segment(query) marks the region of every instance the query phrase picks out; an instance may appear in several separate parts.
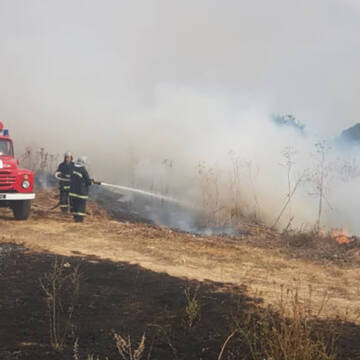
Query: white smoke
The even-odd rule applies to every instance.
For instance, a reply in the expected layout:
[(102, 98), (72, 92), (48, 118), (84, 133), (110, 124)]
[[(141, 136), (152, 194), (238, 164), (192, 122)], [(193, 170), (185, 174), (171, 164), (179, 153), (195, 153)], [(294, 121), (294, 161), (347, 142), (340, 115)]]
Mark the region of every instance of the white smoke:
[[(238, 160), (242, 165), (239, 175), (241, 197), (245, 211), (253, 211), (257, 205), (262, 217), (269, 225), (276, 219), (287, 198), (288, 191), (286, 159), (282, 155), (286, 147), (291, 147), (294, 152), (291, 178), (292, 186), (306, 172), (306, 181), (298, 188), (291, 202), (293, 225), (311, 227), (317, 222), (319, 196), (314, 172), (319, 170), (319, 156), (316, 152), (315, 144), (325, 140), (312, 134), (310, 129), (303, 133), (292, 127), (280, 127), (273, 122), (268, 110), (255, 105), (242, 106), (243, 98), (198, 92), (191, 88), (166, 85), (157, 89), (152, 106), (133, 114), (132, 121), (124, 124), (121, 138), (124, 139), (114, 151), (119, 151), (119, 156), (109, 178), (124, 183), (171, 195), (183, 201), (198, 204), (201, 200), (201, 189), (198, 171), (201, 162), (208, 169), (212, 168), (214, 173), (218, 177), (220, 197), (229, 201), (232, 195), (229, 191), (234, 159)], [(323, 200), (322, 225), (333, 227), (344, 227), (354, 232), (359, 232), (356, 214), (360, 207), (354, 199), (359, 192), (359, 178), (346, 176), (342, 168), (344, 163), (357, 158), (357, 154), (348, 152), (337, 147), (333, 139), (329, 138), (327, 142), (329, 149), (325, 154), (326, 178), (324, 185), (325, 194)], [(245, 165), (250, 162), (253, 170), (253, 184), (250, 178), (249, 170)], [(280, 224), (285, 225), (289, 220), (288, 211), (282, 218)]]
[[(100, 2), (94, 0), (34, 1), (13, 0), (0, 2), (0, 120), (10, 127), (20, 155), (22, 147), (29, 145), (42, 146), (52, 153), (70, 150), (77, 154), (88, 154), (95, 177), (114, 183), (140, 186), (148, 190), (154, 189), (186, 201), (201, 202), (201, 187), (198, 172), (199, 162), (203, 162), (218, 175), (224, 198), (229, 198), (226, 188), (231, 178), (232, 158), (239, 158), (243, 163), (251, 161), (254, 177), (251, 182), (246, 167), (241, 172), (241, 192), (249, 212), (254, 210), (255, 195), (263, 217), (270, 223), (276, 218), (286, 200), (287, 186), (286, 168), (281, 153), (286, 146), (293, 146), (297, 151), (294, 176), (315, 167), (315, 161), (311, 154), (317, 141), (331, 138), (360, 119), (360, 109), (357, 103), (360, 51), (358, 40), (360, 29), (360, 14), (355, 1), (325, 0), (223, 1), (208, 0), (172, 2), (158, 0), (122, 2), (111, 0)], [(357, 178), (344, 183), (333, 173), (324, 205), (323, 222), (330, 226), (343, 226), (354, 232), (360, 232), (357, 222), (359, 186)], [(317, 217), (317, 199), (309, 183), (297, 191), (292, 203), (295, 225), (314, 224)], [(281, 129), (272, 124), (269, 118), (273, 112), (291, 113), (307, 125), (307, 136), (300, 135), (293, 129)], [(328, 162), (340, 164), (342, 157), (358, 157), (333, 150)], [(288, 222), (286, 213), (282, 226)]]

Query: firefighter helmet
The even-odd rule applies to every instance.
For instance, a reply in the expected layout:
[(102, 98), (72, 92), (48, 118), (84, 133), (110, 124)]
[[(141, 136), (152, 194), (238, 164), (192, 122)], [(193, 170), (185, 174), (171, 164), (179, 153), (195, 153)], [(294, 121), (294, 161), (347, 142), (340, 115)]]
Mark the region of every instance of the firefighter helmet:
[(78, 166), (83, 166), (87, 165), (87, 157), (85, 156), (81, 156), (77, 159), (76, 164)]

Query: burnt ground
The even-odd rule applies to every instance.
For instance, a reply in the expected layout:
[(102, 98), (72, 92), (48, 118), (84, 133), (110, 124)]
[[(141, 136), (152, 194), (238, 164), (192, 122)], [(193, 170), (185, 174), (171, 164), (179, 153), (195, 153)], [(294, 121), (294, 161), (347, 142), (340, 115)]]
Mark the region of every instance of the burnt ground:
[[(49, 344), (49, 323), (44, 295), (40, 288), (39, 279), (51, 269), (55, 255), (44, 252), (38, 253), (17, 245), (4, 243), (1, 247), (0, 287), (2, 291), (0, 306), (1, 315), (0, 338), (0, 358), (4, 360), (11, 359), (73, 359), (72, 343), (78, 338), (80, 356), (85, 359), (88, 354), (100, 354), (103, 360), (106, 356), (112, 359), (120, 358), (115, 348), (113, 337), (115, 333), (130, 335), (134, 342), (139, 341), (142, 334), (146, 334), (146, 354), (143, 359), (216, 359), (225, 340), (231, 331), (229, 318), (233, 309), (243, 312), (254, 312), (261, 303), (260, 299), (246, 296), (246, 287), (209, 281), (197, 282), (170, 276), (164, 273), (157, 273), (129, 263), (106, 261), (93, 257), (63, 257), (68, 272), (79, 264), (81, 273), (80, 288), (80, 296), (76, 306), (72, 329), (66, 341), (68, 345), (63, 352), (54, 351)], [(360, 359), (360, 327), (340, 320), (322, 320), (320, 326), (326, 328), (337, 328), (342, 335), (338, 342), (339, 352), (337, 359)], [(201, 317), (191, 328), (186, 322), (184, 289), (200, 286), (199, 299), (201, 306)], [(223, 359), (248, 359), (248, 352), (243, 345), (236, 343), (230, 345)]]
[[(241, 287), (207, 281), (202, 283), (175, 278), (163, 273), (156, 273), (128, 263), (105, 261), (97, 259), (66, 257), (64, 261), (73, 267), (80, 264), (81, 279), (80, 284), (80, 296), (73, 321), (75, 325), (66, 343), (71, 344), (75, 341), (75, 337), (79, 339), (80, 354), (99, 354), (103, 357), (118, 358), (113, 338), (115, 332), (131, 336), (138, 340), (144, 332), (153, 348), (152, 355), (154, 359), (215, 359), (229, 330), (228, 323), (229, 307), (240, 302), (244, 309), (251, 306), (258, 300), (247, 297)], [(0, 334), (1, 344), (0, 359), (71, 359), (73, 354), (71, 345), (62, 353), (54, 351), (49, 345), (49, 323), (44, 295), (41, 290), (39, 279), (51, 269), (54, 255), (43, 253), (33, 253), (22, 247), (4, 243), (1, 250), (8, 253), (3, 258), (0, 281), (2, 289), (6, 290), (1, 302), (1, 321)], [(191, 328), (186, 324), (184, 311), (186, 303), (184, 293), (185, 288), (196, 288), (199, 284), (203, 317)], [(218, 291), (225, 288), (230, 292)]]

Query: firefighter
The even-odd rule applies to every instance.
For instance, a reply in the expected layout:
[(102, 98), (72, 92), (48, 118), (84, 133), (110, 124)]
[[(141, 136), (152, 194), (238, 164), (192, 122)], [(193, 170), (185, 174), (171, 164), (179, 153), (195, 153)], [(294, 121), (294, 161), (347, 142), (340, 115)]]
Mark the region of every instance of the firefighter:
[(86, 214), (86, 203), (88, 198), (89, 190), (90, 186), (94, 181), (90, 178), (87, 169), (86, 171), (87, 158), (81, 155), (77, 160), (74, 166), (71, 179), (71, 184), (70, 193), (71, 203), (72, 209), (71, 209), (75, 222), (83, 222), (84, 218)]
[(63, 213), (68, 213), (70, 204), (69, 202), (69, 198), (70, 186), (71, 178), (74, 166), (73, 158), (71, 152), (66, 152), (64, 155), (64, 162), (60, 163), (56, 172), (55, 176), (59, 181), (60, 199), (59, 204), (60, 208)]

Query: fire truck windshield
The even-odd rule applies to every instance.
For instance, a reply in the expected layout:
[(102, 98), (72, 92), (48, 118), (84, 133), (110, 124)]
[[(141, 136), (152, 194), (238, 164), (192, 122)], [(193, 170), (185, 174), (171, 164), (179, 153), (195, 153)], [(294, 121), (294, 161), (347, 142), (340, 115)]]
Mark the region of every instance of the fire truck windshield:
[(13, 152), (12, 145), (10, 141), (5, 139), (0, 139), (0, 156), (13, 156)]

